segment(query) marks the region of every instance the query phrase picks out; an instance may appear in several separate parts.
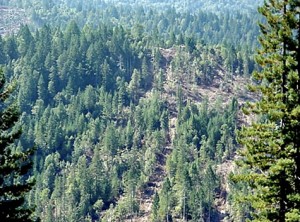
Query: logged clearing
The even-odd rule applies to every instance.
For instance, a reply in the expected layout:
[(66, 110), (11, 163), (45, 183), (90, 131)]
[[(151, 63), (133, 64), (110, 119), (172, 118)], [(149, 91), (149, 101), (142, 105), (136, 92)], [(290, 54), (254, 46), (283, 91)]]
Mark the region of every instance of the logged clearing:
[[(172, 71), (171, 62), (175, 57), (177, 52), (175, 48), (165, 49), (159, 48), (165, 62), (164, 67), (164, 73), (165, 79), (161, 96), (164, 100), (168, 102), (169, 116), (170, 116), (169, 125), (169, 130), (168, 134), (170, 139), (162, 153), (157, 156), (157, 160), (154, 172), (147, 184), (146, 188), (138, 193), (138, 197), (140, 205), (140, 210), (138, 214), (133, 216), (130, 216), (124, 221), (129, 222), (133, 221), (140, 222), (146, 222), (151, 221), (151, 214), (152, 204), (155, 192), (159, 192), (162, 186), (162, 182), (167, 175), (166, 164), (166, 160), (168, 156), (172, 151), (172, 145), (176, 132), (176, 125), (178, 113), (176, 101), (176, 90), (180, 87), (182, 91), (183, 98), (185, 103), (192, 102), (199, 105), (205, 99), (207, 99), (209, 104), (214, 104), (218, 101), (224, 108), (235, 96), (238, 100), (240, 108), (245, 104), (246, 101), (252, 101), (257, 99), (257, 96), (251, 93), (247, 90), (247, 86), (250, 82), (248, 78), (243, 77), (239, 75), (234, 75), (229, 79), (225, 80), (225, 76), (228, 75), (223, 67), (219, 66), (214, 71), (215, 74), (213, 82), (209, 85), (197, 85), (191, 82), (189, 76), (181, 72), (180, 79), (176, 79), (176, 74)], [(215, 201), (215, 206), (219, 213), (219, 217), (218, 221), (226, 221), (226, 212), (229, 210), (226, 202), (226, 196), (229, 190), (228, 185), (228, 175), (234, 168), (234, 160), (227, 161), (218, 166), (217, 173), (220, 177), (222, 181), (222, 186), (220, 191), (216, 194)], [(239, 123), (244, 124), (250, 121), (249, 117), (246, 117), (240, 110), (239, 115)], [(146, 92), (145, 97), (151, 97), (152, 92)], [(182, 219), (174, 218), (173, 221), (182, 221)]]
[(28, 24), (29, 22), (29, 18), (26, 16), (25, 11), (24, 9), (15, 8), (3, 6), (0, 6), (0, 35), (5, 35), (10, 34), (17, 33), (20, 28), (22, 24)]

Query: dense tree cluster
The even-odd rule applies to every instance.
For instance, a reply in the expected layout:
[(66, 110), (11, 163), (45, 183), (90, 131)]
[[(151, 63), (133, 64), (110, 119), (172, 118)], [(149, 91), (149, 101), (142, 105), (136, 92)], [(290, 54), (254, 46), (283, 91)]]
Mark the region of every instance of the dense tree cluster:
[(218, 214), (215, 203), (215, 197), (220, 194), (220, 179), (216, 172), (216, 166), (222, 162), (231, 158), (235, 151), (236, 147), (235, 134), (234, 132), (237, 126), (237, 100), (234, 98), (224, 113), (222, 108), (217, 102), (210, 110), (206, 101), (199, 107), (192, 103), (185, 106), (178, 118), (175, 135), (173, 152), (168, 156), (167, 163), (168, 176), (165, 180), (161, 191), (158, 196), (158, 210), (153, 209), (153, 217), (154, 221), (163, 221), (168, 217), (188, 219), (191, 221), (209, 221), (218, 218)]
[[(150, 182), (157, 176), (158, 166), (166, 159), (165, 178), (153, 196), (151, 215), (152, 221), (169, 221), (176, 219), (195, 221), (212, 221), (225, 216), (235, 221), (240, 221), (250, 217), (251, 204), (239, 205), (238, 192), (248, 190), (247, 183), (229, 184), (231, 193), (227, 195), (223, 179), (217, 172), (217, 168), (223, 163), (232, 159), (238, 147), (235, 132), (238, 127), (238, 98), (226, 98), (226, 105), (223, 100), (209, 101), (205, 97), (191, 102), (186, 94), (196, 88), (216, 85), (217, 78), (222, 78), (218, 84), (221, 90), (229, 90), (234, 78), (240, 75), (248, 76), (257, 68), (252, 59), (253, 49), (257, 46), (256, 36), (258, 32), (255, 20), (245, 11), (230, 13), (225, 9), (220, 15), (213, 11), (181, 11), (182, 4), (169, 5), (163, 10), (158, 4), (151, 8), (137, 4), (124, 4), (120, 1), (65, 1), (2, 1), (6, 4), (23, 6), (36, 26), (22, 26), (17, 34), (0, 38), (0, 62), (7, 80), (17, 79), (18, 89), (15, 97), (21, 110), (20, 124), (24, 130), (18, 147), (37, 147), (34, 163), (34, 173), (36, 177), (36, 185), (28, 197), (28, 203), (37, 205), (35, 215), (44, 221), (122, 221), (144, 213), (140, 207), (141, 195), (146, 192)], [(230, 206), (226, 216), (220, 213), (217, 201), (226, 200)], [(289, 55), (294, 59), (298, 56), (290, 51)], [(267, 119), (268, 115), (262, 115), (262, 122)], [(297, 127), (294, 123), (289, 122), (290, 126)]]
[[(24, 1), (9, 1), (6, 4), (12, 5), (26, 9), (27, 14), (31, 19), (35, 26), (41, 27), (45, 24), (49, 24), (60, 26), (66, 26), (70, 20), (74, 19), (80, 27), (86, 24), (95, 25), (102, 23), (108, 25), (113, 25), (118, 24), (127, 29), (132, 29), (138, 35), (142, 33), (147, 33), (147, 38), (151, 38), (155, 41), (155, 45), (169, 47), (176, 43), (183, 44), (184, 37), (195, 35), (207, 44), (222, 44), (227, 45), (227, 49), (234, 45), (235, 50), (241, 51), (248, 56), (252, 54), (257, 44), (257, 37), (259, 32), (256, 19), (259, 15), (254, 8), (250, 15), (246, 6), (257, 7), (259, 0), (254, 3), (252, 0), (250, 4), (244, 0), (244, 2), (234, 0), (236, 5), (240, 8), (236, 11), (232, 10), (234, 5), (232, 1), (222, 1), (217, 3), (214, 1), (189, 1), (189, 3), (183, 0), (173, 1), (128, 1), (96, 1), (92, 0), (86, 1), (71, 1), (67, 0), (59, 1), (52, 1), (46, 0), (42, 1), (30, 0)], [(224, 5), (230, 4), (231, 9), (228, 11)], [(187, 9), (181, 9), (184, 5)]]
[[(20, 84), (17, 98), (23, 113), (21, 119), (24, 131), (20, 145), (27, 146), (36, 145), (38, 149), (35, 159), (35, 173), (37, 180), (36, 188), (31, 193), (29, 200), (37, 205), (36, 214), (43, 220), (82, 220), (86, 218), (96, 219), (103, 216), (103, 210), (107, 210), (116, 205), (113, 216), (120, 219), (140, 210), (137, 196), (154, 172), (158, 157), (163, 151), (169, 140), (169, 122), (170, 110), (167, 102), (162, 97), (163, 85), (166, 80), (164, 66), (168, 62), (159, 49), (151, 47), (140, 47), (149, 45), (143, 37), (136, 39), (135, 34), (124, 30), (121, 26), (114, 27), (100, 26), (96, 29), (88, 28), (80, 29), (75, 22), (70, 22), (65, 30), (46, 26), (33, 33), (24, 25), (18, 34), (1, 40), (4, 50), (5, 74), (8, 79), (17, 78)], [(157, 218), (164, 218), (166, 202), (171, 215), (177, 217), (184, 206), (186, 216), (196, 219), (199, 213), (204, 218), (214, 216), (213, 205), (213, 197), (219, 186), (213, 166), (223, 159), (230, 158), (235, 148), (234, 130), (236, 126), (236, 101), (227, 113), (221, 112), (221, 106), (216, 107), (214, 111), (208, 111), (208, 106), (205, 102), (200, 110), (196, 105), (188, 104), (178, 90), (177, 109), (180, 113), (176, 130), (178, 135), (174, 143), (174, 152), (169, 160), (170, 174), (167, 194), (159, 193), (159, 201), (157, 211)], [(204, 46), (196, 42), (192, 45), (176, 46), (177, 54), (169, 64), (174, 70), (174, 84), (189, 82), (197, 86), (212, 84), (215, 75), (214, 68), (221, 64), (226, 67), (226, 54), (222, 55), (222, 48)], [(198, 190), (198, 194), (189, 191), (186, 179), (192, 181), (196, 178), (199, 182), (202, 177), (213, 184)], [(181, 200), (182, 196), (170, 195), (181, 188), (186, 188), (186, 205), (169, 203), (166, 198)], [(192, 211), (199, 205), (193, 206), (193, 197), (204, 207), (196, 214)], [(194, 173), (204, 166), (206, 174), (189, 175), (194, 166)], [(215, 187), (204, 200), (200, 194), (206, 195), (211, 186)], [(153, 89), (150, 98), (144, 98), (145, 93)], [(197, 72), (190, 68), (193, 63), (197, 68)], [(236, 75), (228, 68), (228, 75)], [(177, 165), (187, 161), (186, 166)], [(176, 173), (176, 168), (184, 171)], [(180, 75), (187, 75), (191, 77), (184, 78)]]

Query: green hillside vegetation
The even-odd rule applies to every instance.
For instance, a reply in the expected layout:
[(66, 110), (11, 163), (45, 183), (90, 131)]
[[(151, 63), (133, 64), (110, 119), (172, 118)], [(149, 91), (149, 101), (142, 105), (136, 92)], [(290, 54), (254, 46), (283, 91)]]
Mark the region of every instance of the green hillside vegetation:
[[(222, 13), (215, 12), (222, 6), (212, 1), (177, 1), (127, 1), (59, 1), (2, 1), (0, 4), (23, 8), (31, 23), (22, 27), (18, 33), (0, 38), (0, 64), (8, 81), (18, 81), (18, 88), (15, 96), (21, 111), (20, 123), (24, 132), (16, 145), (20, 147), (37, 147), (33, 170), (37, 184), (27, 197), (28, 206), (35, 206), (35, 217), (45, 221), (152, 221), (246, 221), (255, 211), (251, 202), (240, 203), (241, 198), (250, 192), (250, 185), (245, 181), (228, 180), (229, 174), (235, 170), (234, 160), (241, 157), (235, 155), (241, 147), (238, 143), (236, 133), (239, 128), (254, 119), (253, 115), (247, 117), (239, 111), (247, 101), (259, 100), (259, 96), (246, 90), (250, 75), (261, 67), (254, 62), (254, 50), (258, 45), (257, 38), (259, 34), (257, 22), (260, 18), (249, 1), (223, 1)], [(233, 7), (233, 11), (228, 11), (229, 4)], [(187, 6), (193, 7), (198, 10), (191, 10)]]
[[(221, 98), (215, 101), (213, 106), (208, 106), (208, 99), (196, 88), (217, 84), (217, 78), (225, 78), (222, 82), (224, 89), (230, 90), (225, 84), (227, 79), (229, 86), (234, 76), (225, 68), (226, 60), (222, 56), (222, 48), (204, 46), (199, 43), (192, 48), (188, 45), (180, 45), (168, 50), (151, 46), (143, 37), (137, 38), (131, 33), (118, 26), (111, 28), (104, 26), (93, 29), (86, 27), (82, 30), (73, 21), (63, 30), (46, 26), (34, 33), (30, 32), (27, 26), (23, 27), (17, 36), (12, 36), (2, 41), (5, 49), (9, 44), (13, 45), (6, 59), (5, 74), (7, 79), (15, 78), (19, 81), (18, 101), (23, 112), (21, 120), (24, 132), (20, 145), (26, 147), (35, 145), (38, 147), (34, 170), (37, 180), (35, 189), (30, 196), (30, 202), (37, 204), (36, 213), (43, 221), (51, 220), (79, 221), (85, 218), (96, 219), (112, 216), (121, 220), (133, 215), (144, 215), (139, 208), (140, 197), (147, 189), (149, 182), (162, 183), (159, 179), (152, 181), (158, 166), (165, 167), (163, 161), (167, 162), (167, 169), (163, 169), (168, 175), (170, 197), (163, 193), (164, 187), (159, 194), (159, 208), (153, 220), (162, 220), (167, 214), (180, 218), (184, 206), (186, 215), (192, 219), (214, 217), (218, 214), (214, 208), (214, 197), (220, 190), (220, 183), (216, 178), (216, 164), (232, 156), (236, 148), (235, 132), (237, 121), (237, 102), (234, 98), (225, 110)], [(197, 191), (187, 188), (200, 181), (204, 184)], [(181, 190), (186, 188), (186, 202), (183, 207)], [(195, 93), (199, 93), (197, 100), (190, 98)], [(194, 92), (184, 89), (194, 87)], [(104, 214), (102, 210), (106, 210), (115, 206)], [(192, 65), (196, 65), (197, 69), (191, 69)], [(211, 179), (213, 184), (205, 183)], [(210, 193), (206, 191), (214, 186)], [(164, 161), (165, 156), (172, 152)], [(167, 205), (170, 211), (165, 211)]]
[[(49, 22), (54, 25), (43, 25), (36, 31), (31, 31), (28, 26), (23, 26), (18, 34), (1, 39), (2, 58), (6, 79), (18, 79), (19, 87), (17, 98), (22, 111), (21, 122), (24, 131), (19, 145), (23, 147), (37, 146), (34, 170), (37, 182), (28, 199), (29, 203), (36, 205), (36, 215), (43, 221), (124, 220), (136, 217), (146, 220), (161, 221), (167, 218), (183, 218), (197, 221), (200, 217), (204, 220), (231, 216), (231, 212), (221, 213), (216, 199), (227, 201), (226, 192), (217, 173), (217, 165), (232, 158), (236, 148), (235, 130), (237, 126), (237, 100), (233, 97), (240, 95), (247, 96), (241, 85), (235, 83), (235, 79), (245, 82), (240, 75), (248, 76), (255, 67), (250, 53), (252, 49), (239, 51), (247, 45), (233, 45), (224, 41), (224, 36), (220, 34), (213, 39), (213, 32), (206, 37), (199, 31), (192, 31), (192, 24), (212, 22), (217, 25), (226, 19), (210, 13), (192, 15), (178, 13), (174, 10), (166, 12), (159, 10), (142, 13), (138, 7), (129, 13), (133, 6), (115, 8), (110, 4), (103, 12), (103, 18), (111, 18), (98, 22), (92, 17), (78, 17), (80, 10), (69, 17), (75, 19), (60, 28), (55, 26), (57, 22), (64, 24), (64, 17), (68, 13), (43, 16), (44, 11), (38, 11), (32, 21)], [(242, 34), (237, 32), (232, 35), (242, 43)], [(255, 46), (254, 35), (249, 33), (249, 41)], [(151, 21), (162, 24), (153, 30)], [(186, 15), (196, 22), (185, 21)], [(111, 10), (115, 10), (116, 17), (111, 17)], [(196, 183), (198, 188), (190, 190)], [(229, 26), (224, 22), (224, 30)], [(174, 17), (180, 17), (177, 23)], [(244, 19), (251, 20), (245, 15)]]
[[(40, 27), (46, 24), (50, 24), (54, 26), (64, 27), (68, 24), (70, 20), (75, 20), (78, 25), (82, 27), (86, 24), (92, 26), (102, 24), (115, 26), (116, 25), (121, 25), (126, 29), (133, 29), (138, 34), (139, 32), (146, 33), (149, 38), (156, 38), (156, 44), (165, 44), (172, 45), (176, 36), (183, 35), (180, 37), (197, 35), (201, 40), (208, 44), (221, 44), (233, 45), (237, 48), (244, 46), (242, 51), (246, 53), (251, 50), (252, 54), (257, 44), (258, 29), (257, 22), (260, 15), (255, 11), (258, 3), (251, 1), (252, 4), (235, 0), (232, 2), (224, 0), (217, 4), (215, 1), (195, 1), (187, 3), (187, 1), (117, 1), (95, 1), (91, 0), (85, 1), (51, 1), (47, 0), (41, 1), (30, 0), (23, 1), (2, 1), (4, 5), (8, 4), (16, 7), (25, 8), (28, 17), (31, 18), (31, 23), (33, 27)], [(240, 9), (237, 11), (232, 11), (222, 10), (227, 7), (220, 7), (222, 3), (228, 5), (237, 5)], [(215, 10), (208, 10), (208, 6), (213, 8), (217, 5), (221, 9)], [(190, 10), (184, 10), (179, 7), (190, 5)], [(253, 9), (250, 14), (246, 9), (250, 4)], [(162, 7), (157, 6), (158, 2)]]

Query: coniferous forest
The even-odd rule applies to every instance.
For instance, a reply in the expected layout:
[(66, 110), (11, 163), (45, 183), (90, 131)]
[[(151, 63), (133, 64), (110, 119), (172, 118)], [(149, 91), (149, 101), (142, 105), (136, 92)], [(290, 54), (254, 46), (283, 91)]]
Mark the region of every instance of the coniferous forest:
[(300, 221), (300, 58), (300, 4), (298, 0), (205, 0), (143, 0), (59, 0), (0, 0), (0, 199), (0, 221), (90, 222), (99, 221), (103, 222), (132, 221), (148, 222), (195, 221), (211, 222), (250, 221)]

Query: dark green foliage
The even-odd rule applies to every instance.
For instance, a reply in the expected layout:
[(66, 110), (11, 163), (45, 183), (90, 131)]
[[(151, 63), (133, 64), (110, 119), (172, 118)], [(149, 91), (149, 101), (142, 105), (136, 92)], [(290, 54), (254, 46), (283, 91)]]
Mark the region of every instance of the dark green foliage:
[(257, 115), (257, 119), (249, 126), (243, 128), (240, 133), (240, 141), (246, 148), (241, 152), (242, 156), (241, 163), (247, 170), (234, 177), (238, 181), (242, 181), (248, 183), (253, 189), (245, 199), (250, 202), (254, 210), (253, 216), (255, 221), (299, 221), (300, 217), (299, 162), (299, 152), (300, 148), (299, 137), (299, 81), (300, 65), (299, 48), (300, 44), (299, 37), (300, 24), (299, 15), (300, 6), (299, 1), (275, 0), (270, 1), (265, 1), (264, 5), (259, 9), (260, 13), (265, 16), (267, 23), (260, 25), (262, 34), (260, 38), (261, 48), (258, 52), (257, 62), (262, 68), (262, 72), (257, 72), (252, 76), (259, 84), (250, 87), (261, 94), (261, 99), (257, 102), (248, 106), (246, 113), (252, 113)]
[[(188, 104), (183, 110), (179, 119), (176, 138), (174, 141), (174, 150), (167, 160), (167, 168), (172, 182), (173, 201), (170, 210), (173, 216), (183, 218), (189, 218), (193, 221), (207, 221), (216, 218), (217, 212), (215, 211), (214, 200), (220, 189), (220, 183), (218, 175), (216, 173), (216, 164), (231, 158), (236, 148), (236, 143), (234, 133), (236, 122), (237, 102), (234, 98), (231, 104), (227, 107), (225, 112), (221, 111), (217, 104), (209, 111), (205, 101), (200, 108), (193, 104)], [(160, 196), (160, 203), (164, 203), (166, 197)], [(218, 152), (218, 144), (222, 144), (222, 150)], [(217, 127), (212, 127), (212, 121)]]
[(153, 199), (152, 212), (152, 221), (155, 222), (159, 221), (158, 215), (159, 205), (159, 195), (156, 193), (158, 192), (156, 192)]
[[(228, 105), (213, 104), (204, 98), (199, 105), (187, 100), (187, 91), (213, 85), (221, 72), (227, 73), (219, 88), (225, 88), (236, 75), (250, 74), (254, 68), (251, 53), (255, 45), (256, 23), (248, 14), (232, 13), (217, 14), (202, 11), (191, 13), (181, 9), (180, 0), (173, 6), (171, 1), (157, 2), (154, 8), (143, 7), (136, 1), (127, 1), (126, 6), (117, 1), (32, 1), (21, 1), (39, 28), (31, 32), (27, 26), (23, 26), (17, 35), (3, 38), (0, 42), (0, 58), (2, 45), (4, 52), (5, 76), (21, 80), (17, 98), (23, 113), (21, 121), (24, 131), (19, 144), (25, 147), (36, 143), (38, 149), (34, 167), (37, 183), (35, 191), (31, 193), (29, 200), (37, 205), (36, 215), (43, 221), (123, 221), (143, 213), (139, 206), (148, 182), (154, 179), (159, 164), (163, 164), (166, 153), (172, 151), (167, 160), (167, 176), (162, 190), (157, 192), (153, 205), (152, 217), (154, 221), (175, 220), (208, 221), (217, 217), (216, 198), (221, 188), (217, 165), (232, 158), (236, 149), (235, 132), (237, 121), (237, 99)], [(190, 85), (194, 89), (184, 89)], [(168, 6), (162, 9), (164, 2)]]
[(21, 133), (20, 129), (13, 128), (16, 125), (19, 118), (19, 113), (16, 104), (10, 101), (10, 95), (13, 89), (13, 85), (9, 86), (5, 85), (5, 81), (2, 69), (0, 69), (0, 148), (0, 193), (0, 218), (4, 221), (31, 221), (31, 216), (33, 209), (27, 206), (25, 202), (25, 196), (32, 188), (34, 184), (33, 180), (29, 181), (29, 175), (32, 165), (31, 157), (33, 154), (33, 149), (30, 149), (23, 152), (15, 148), (13, 144), (16, 140), (20, 138)]

